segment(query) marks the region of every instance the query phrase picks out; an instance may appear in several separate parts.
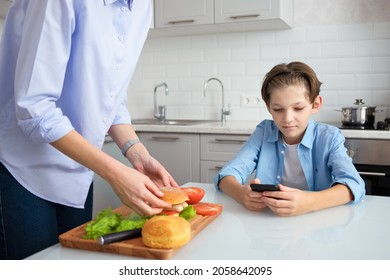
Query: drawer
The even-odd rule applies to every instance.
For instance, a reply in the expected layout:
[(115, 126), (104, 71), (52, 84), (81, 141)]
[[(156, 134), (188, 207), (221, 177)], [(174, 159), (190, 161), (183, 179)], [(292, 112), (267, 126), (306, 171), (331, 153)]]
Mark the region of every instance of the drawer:
[(226, 161), (230, 161), (239, 151), (246, 142), (250, 135), (240, 135), (202, 134), (201, 137), (201, 160)]

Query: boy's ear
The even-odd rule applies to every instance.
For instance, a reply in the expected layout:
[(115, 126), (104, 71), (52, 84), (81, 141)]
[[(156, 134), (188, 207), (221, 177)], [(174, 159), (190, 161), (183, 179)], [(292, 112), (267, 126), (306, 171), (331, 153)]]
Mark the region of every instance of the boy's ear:
[(312, 113), (315, 113), (319, 111), (322, 106), (322, 95), (321, 97), (320, 95), (316, 97), (313, 103), (312, 109)]

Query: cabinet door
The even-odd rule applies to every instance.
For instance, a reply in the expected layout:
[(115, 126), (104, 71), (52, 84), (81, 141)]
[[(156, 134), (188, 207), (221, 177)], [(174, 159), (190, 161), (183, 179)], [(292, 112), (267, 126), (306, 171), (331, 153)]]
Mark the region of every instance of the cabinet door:
[(200, 166), (201, 172), (201, 183), (209, 183), (213, 184), (214, 182), (214, 177), (218, 175), (219, 172), (222, 168), (227, 162), (221, 161), (201, 161), (201, 168)]
[(236, 21), (251, 20), (257, 20), (274, 18), (278, 16), (278, 10), (279, 0), (258, 0), (254, 1), (252, 0), (242, 0), (238, 1), (234, 0), (215, 0), (215, 23), (220, 23)]
[(205, 24), (212, 24), (214, 21), (214, 4), (213, 0), (154, 0), (155, 8), (155, 28), (160, 28), (178, 26), (196, 25)]
[(247, 30), (245, 31), (255, 30), (280, 29), (291, 28), (293, 23), (293, 4), (292, 0), (242, 0), (238, 1), (234, 0), (215, 0), (215, 24), (219, 24), (228, 30), (233, 31)]
[(208, 135), (204, 134), (206, 135), (201, 135), (201, 160), (224, 161), (230, 161), (238, 153), (241, 148), (246, 142), (249, 136), (247, 135), (226, 135), (212, 134)]
[[(108, 207), (112, 207), (114, 209), (122, 205), (121, 201), (112, 189), (110, 185), (103, 179), (99, 175), (95, 174), (94, 177), (94, 190), (93, 213), (94, 218), (99, 211)], [(129, 166), (131, 166), (128, 160), (124, 157), (116, 144), (110, 137), (106, 137), (106, 139), (102, 149), (103, 151), (116, 159)]]
[(179, 185), (189, 182), (199, 182), (200, 178), (200, 142), (198, 134), (163, 133), (153, 133), (143, 132), (138, 134), (141, 140), (147, 148), (150, 154), (160, 162), (174, 178)]

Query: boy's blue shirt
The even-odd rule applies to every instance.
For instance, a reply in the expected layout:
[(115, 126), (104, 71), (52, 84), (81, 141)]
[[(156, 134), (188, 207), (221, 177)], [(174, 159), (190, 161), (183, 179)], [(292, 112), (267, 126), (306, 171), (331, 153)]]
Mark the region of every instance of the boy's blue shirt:
[[(327, 189), (338, 183), (345, 185), (350, 189), (354, 197), (353, 204), (362, 200), (365, 194), (365, 184), (352, 162), (352, 160), (347, 154), (347, 150), (344, 145), (345, 139), (340, 130), (336, 127), (310, 120), (301, 143), (298, 146), (298, 156), (310, 191), (318, 191)], [(235, 177), (240, 184), (245, 184), (248, 177), (255, 171), (255, 177), (265, 184), (277, 184), (281, 183), (283, 173), (285, 145), (281, 139), (279, 130), (273, 120), (264, 120), (257, 125), (255, 130), (246, 143), (239, 152), (220, 172), (213, 180), (217, 189), (219, 181), (224, 177), (230, 175)]]

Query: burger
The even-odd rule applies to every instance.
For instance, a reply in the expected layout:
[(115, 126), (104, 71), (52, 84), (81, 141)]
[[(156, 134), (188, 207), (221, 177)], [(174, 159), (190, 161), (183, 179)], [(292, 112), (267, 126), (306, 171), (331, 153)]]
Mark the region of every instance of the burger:
[(144, 245), (151, 248), (166, 249), (171, 249), (180, 247), (187, 243), (191, 238), (191, 226), (189, 220), (197, 214), (193, 206), (186, 204), (189, 198), (186, 192), (177, 187), (163, 187), (159, 189), (165, 194), (161, 199), (171, 204), (171, 207), (165, 209), (158, 215), (156, 215), (146, 221), (142, 228), (142, 241)]
[(153, 217), (146, 221), (142, 229), (142, 242), (146, 247), (162, 249), (171, 249), (180, 247), (184, 245), (190, 241), (191, 237), (191, 227), (189, 222), (185, 219), (178, 216), (174, 216), (158, 215)]
[(173, 205), (169, 208), (165, 208), (161, 213), (162, 214), (179, 216), (179, 213), (183, 211), (188, 205), (187, 200), (188, 202), (189, 198), (186, 192), (177, 187), (163, 187), (159, 189), (163, 192), (164, 195), (161, 199)]

